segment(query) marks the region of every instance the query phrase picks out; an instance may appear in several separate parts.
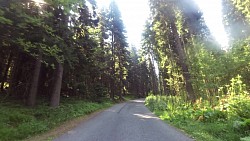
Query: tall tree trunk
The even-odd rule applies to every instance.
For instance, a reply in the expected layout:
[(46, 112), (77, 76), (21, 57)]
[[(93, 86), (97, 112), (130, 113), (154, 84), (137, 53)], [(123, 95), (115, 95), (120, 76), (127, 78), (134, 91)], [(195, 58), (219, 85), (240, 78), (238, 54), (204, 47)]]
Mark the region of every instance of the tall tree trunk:
[(21, 53), (17, 53), (16, 55), (14, 54), (13, 56), (17, 56), (18, 57), (14, 57), (13, 61), (13, 65), (11, 69), (10, 76), (10, 78), (9, 87), (7, 91), (8, 95), (12, 96), (13, 97), (15, 96), (15, 92), (18, 84), (18, 79), (17, 77), (20, 70), (19, 71), (21, 64), (22, 66), (22, 55)]
[(153, 94), (155, 95), (159, 93), (157, 79), (155, 70), (155, 66), (153, 61), (154, 60), (150, 58), (150, 57), (149, 55), (150, 60), (149, 58), (149, 65), (150, 79), (151, 85), (150, 86)]
[(113, 76), (111, 73), (110, 80), (110, 99), (114, 101), (114, 97), (115, 91), (114, 93), (115, 89), (115, 85)]
[(11, 51), (8, 57), (7, 64), (4, 71), (3, 78), (1, 84), (0, 92), (1, 90), (2, 92), (4, 88), (4, 84), (7, 80), (8, 76), (8, 72), (11, 64), (12, 58), (12, 54)]
[(159, 81), (160, 91), (160, 95), (163, 95), (163, 77), (161, 69), (159, 67)]
[(113, 101), (114, 100), (115, 90), (115, 77), (114, 79), (115, 75), (115, 61), (114, 46), (114, 31), (112, 31), (112, 35), (111, 48), (111, 55), (112, 53), (111, 60), (111, 72), (110, 76), (111, 80), (110, 78), (111, 83), (109, 84), (111, 84), (110, 89), (111, 90), (110, 97)]
[(63, 70), (63, 65), (60, 63), (58, 63), (57, 66), (55, 76), (54, 86), (52, 90), (52, 93), (50, 102), (50, 106), (53, 107), (57, 107), (59, 106), (60, 98), (61, 88), (62, 84)]
[(119, 72), (120, 70), (119, 74), (119, 78), (120, 80), (119, 85), (119, 89), (118, 87), (119, 91), (119, 99), (122, 100), (123, 100), (122, 94), (123, 90), (123, 86), (124, 88), (123, 84), (122, 80), (123, 82), (123, 70), (121, 64), (121, 59), (119, 54), (119, 70), (120, 68)]
[(170, 88), (170, 86), (167, 81), (168, 80), (170, 79), (170, 75), (168, 73), (168, 69), (166, 68), (164, 68), (164, 86), (165, 90), (164, 90), (166, 95), (173, 95), (173, 93), (171, 93)]
[(42, 56), (40, 52), (39, 55), (37, 59), (36, 58), (35, 66), (34, 70), (33, 77), (31, 84), (31, 86), (28, 99), (28, 105), (32, 107), (35, 106), (37, 94), (38, 89), (39, 79), (41, 67), (41, 62)]
[(193, 102), (195, 101), (196, 97), (194, 93), (193, 87), (190, 80), (191, 80), (191, 75), (190, 75), (188, 67), (186, 63), (186, 55), (184, 50), (181, 44), (181, 43), (177, 30), (177, 28), (174, 22), (172, 20), (171, 22), (171, 27), (172, 29), (175, 42), (176, 48), (178, 55), (179, 58), (178, 61), (181, 66), (181, 68), (183, 72), (183, 74), (185, 81), (186, 90), (188, 95), (188, 99), (192, 101)]

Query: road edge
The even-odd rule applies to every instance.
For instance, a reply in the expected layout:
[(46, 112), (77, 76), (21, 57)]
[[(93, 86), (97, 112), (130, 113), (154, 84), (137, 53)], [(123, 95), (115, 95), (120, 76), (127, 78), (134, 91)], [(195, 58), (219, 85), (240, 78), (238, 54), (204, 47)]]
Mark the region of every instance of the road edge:
[(56, 137), (62, 135), (62, 134), (67, 132), (74, 128), (81, 123), (90, 119), (93, 118), (101, 113), (106, 110), (115, 105), (117, 104), (113, 104), (112, 106), (102, 109), (101, 109), (89, 114), (90, 115), (86, 115), (75, 118), (72, 119), (64, 122), (57, 127), (54, 128), (49, 131), (45, 132), (46, 133), (39, 134), (23, 140), (24, 141), (50, 141), (54, 139)]
[(118, 104), (129, 102), (133, 101), (133, 99), (126, 99), (126, 100), (121, 102), (115, 103), (112, 105), (106, 108), (102, 109), (100, 109), (87, 115), (82, 116), (75, 118), (72, 119), (64, 122), (59, 125), (59, 126), (52, 129), (44, 133), (39, 134), (25, 139), (21, 141), (51, 141), (55, 138), (71, 130), (77, 126), (81, 123), (89, 120), (95, 117), (100, 114), (104, 111)]

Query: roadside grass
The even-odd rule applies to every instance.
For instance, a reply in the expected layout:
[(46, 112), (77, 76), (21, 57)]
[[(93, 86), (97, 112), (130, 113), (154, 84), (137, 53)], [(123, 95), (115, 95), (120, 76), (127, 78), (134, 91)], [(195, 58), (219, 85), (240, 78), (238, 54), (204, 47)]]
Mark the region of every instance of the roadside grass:
[(213, 108), (209, 105), (207, 101), (200, 103), (200, 102), (193, 104), (186, 103), (181, 97), (175, 96), (155, 96), (151, 95), (146, 98), (145, 105), (153, 112), (164, 121), (182, 130), (192, 137), (197, 141), (250, 141), (250, 97), (248, 96), (240, 98), (236, 96), (227, 97), (227, 110), (224, 105), (220, 105), (221, 101), (226, 101), (222, 97), (220, 102)]
[(130, 94), (131, 95), (125, 95), (124, 97), (125, 101), (127, 101), (136, 99), (138, 98), (134, 95)]
[(205, 122), (195, 121), (191, 119), (179, 119), (171, 120), (164, 118), (166, 116), (166, 112), (163, 112), (159, 111), (154, 113), (158, 116), (165, 122), (180, 129), (186, 133), (190, 136), (194, 138), (195, 138), (196, 141), (239, 141), (240, 139), (241, 138), (245, 136), (246, 135), (242, 133), (235, 130), (233, 126), (233, 121), (221, 122), (208, 122), (210, 123)]
[(59, 108), (51, 108), (45, 103), (33, 108), (26, 107), (21, 104), (15, 103), (13, 101), (9, 102), (0, 103), (0, 112), (1, 110), (0, 119), (0, 141), (13, 141), (26, 139), (33, 136), (38, 134), (43, 133), (52, 129), (64, 122), (74, 118), (84, 116), (101, 109), (107, 108), (115, 104), (108, 100), (106, 100), (100, 103), (90, 102), (81, 100), (71, 99), (62, 99), (61, 103)]

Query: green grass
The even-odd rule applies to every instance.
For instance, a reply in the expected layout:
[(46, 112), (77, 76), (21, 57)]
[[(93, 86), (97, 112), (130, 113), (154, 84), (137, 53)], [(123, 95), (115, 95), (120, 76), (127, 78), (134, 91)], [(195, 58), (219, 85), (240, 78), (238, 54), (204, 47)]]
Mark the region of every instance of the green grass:
[(66, 100), (62, 100), (60, 107), (54, 109), (47, 106), (47, 104), (40, 105), (34, 108), (29, 108), (24, 106), (20, 104), (15, 104), (11, 102), (0, 103), (0, 112), (1, 110), (0, 119), (0, 141), (5, 141), (22, 140), (40, 133), (43, 133), (59, 125), (64, 122), (74, 118), (90, 114), (91, 113), (100, 109), (103, 109), (111, 106), (113, 103), (107, 101), (100, 103), (96, 103), (85, 101), (68, 99)]
[[(250, 141), (250, 135), (249, 137), (250, 129), (250, 121), (248, 113), (250, 106), (244, 106), (249, 104), (247, 100), (240, 106), (236, 101), (237, 108), (235, 114), (234, 110), (222, 111), (208, 109), (211, 107), (199, 108), (200, 107), (190, 105), (186, 106), (184, 101), (176, 97), (156, 96), (150, 96), (146, 98), (146, 106), (159, 117), (164, 121), (182, 130), (188, 134), (192, 137), (197, 141)], [(242, 115), (246, 118), (243, 118), (238, 115)], [(241, 103), (244, 100), (240, 100)], [(232, 103), (230, 106), (234, 106)]]
[(235, 130), (230, 122), (231, 121), (225, 122), (215, 122), (207, 123), (191, 120), (193, 119), (172, 119), (171, 121), (167, 119), (164, 118), (165, 114), (168, 114), (165, 112), (158, 111), (154, 113), (160, 117), (163, 121), (178, 128), (182, 130), (188, 134), (192, 137), (194, 137), (196, 141), (239, 141), (240, 139), (243, 135)]
[(129, 94), (131, 95), (125, 95), (124, 98), (126, 101), (137, 99), (135, 95)]

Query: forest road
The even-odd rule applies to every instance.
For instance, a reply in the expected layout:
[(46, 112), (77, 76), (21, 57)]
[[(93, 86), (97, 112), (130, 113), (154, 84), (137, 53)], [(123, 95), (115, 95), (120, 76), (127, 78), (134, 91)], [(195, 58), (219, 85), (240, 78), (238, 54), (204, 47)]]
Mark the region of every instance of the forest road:
[(118, 104), (104, 111), (92, 118), (88, 120), (83, 122), (73, 129), (62, 135), (54, 139), (54, 141), (194, 141), (185, 135), (180, 131), (168, 125), (162, 121), (151, 112), (144, 106), (144, 102), (143, 98), (138, 100), (132, 100), (128, 102), (124, 103)]

